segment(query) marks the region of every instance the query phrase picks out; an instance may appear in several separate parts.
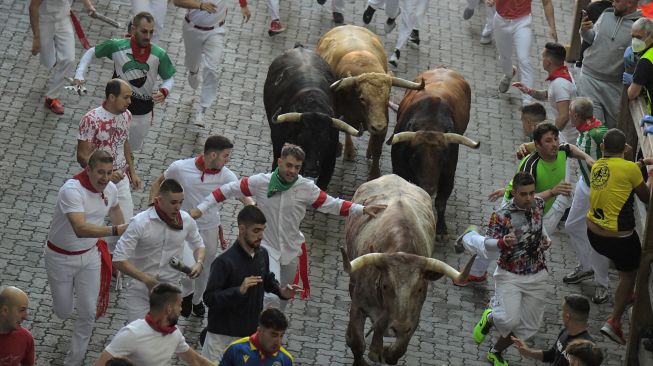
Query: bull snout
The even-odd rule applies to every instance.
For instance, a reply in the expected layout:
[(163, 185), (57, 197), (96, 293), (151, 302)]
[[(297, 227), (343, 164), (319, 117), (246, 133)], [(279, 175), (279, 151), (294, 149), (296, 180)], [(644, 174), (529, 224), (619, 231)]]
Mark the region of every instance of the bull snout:
[(391, 335), (398, 338), (403, 336), (410, 335), (412, 330), (413, 330), (412, 325), (411, 323), (407, 322), (398, 322), (396, 321), (391, 324), (389, 328)]
[(368, 127), (368, 130), (370, 134), (385, 134), (387, 127), (386, 125), (381, 126), (372, 124), (371, 123)]

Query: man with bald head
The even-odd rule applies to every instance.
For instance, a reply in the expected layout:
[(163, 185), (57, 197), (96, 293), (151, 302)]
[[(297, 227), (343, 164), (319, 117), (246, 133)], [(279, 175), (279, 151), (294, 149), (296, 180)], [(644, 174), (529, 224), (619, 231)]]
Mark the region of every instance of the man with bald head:
[(23, 291), (16, 287), (10, 286), (0, 286), (0, 365), (21, 366), (30, 366), (35, 364), (35, 357), (34, 342), (32, 334), (26, 329), (21, 327), (21, 323), (28, 318), (28, 311), (29, 301), (27, 296)]
[[(122, 210), (124, 222), (128, 223), (133, 215), (133, 203), (130, 186), (137, 190), (140, 186), (140, 179), (136, 173), (129, 137), (129, 128), (132, 121), (132, 115), (128, 108), (131, 103), (132, 90), (128, 82), (117, 78), (109, 81), (105, 88), (105, 99), (101, 105), (85, 114), (80, 121), (77, 148), (77, 160), (82, 168), (86, 167), (90, 156), (94, 150), (103, 150), (109, 152), (113, 159), (113, 170), (110, 180), (117, 186), (118, 202)], [(111, 254), (115, 247), (116, 239), (107, 241)]]

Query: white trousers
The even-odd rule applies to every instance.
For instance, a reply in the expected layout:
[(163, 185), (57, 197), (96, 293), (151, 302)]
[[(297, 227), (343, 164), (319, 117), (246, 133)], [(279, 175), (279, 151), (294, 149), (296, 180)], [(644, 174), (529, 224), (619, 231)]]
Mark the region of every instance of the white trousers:
[(73, 28), (71, 20), (69, 16), (65, 17), (54, 22), (39, 22), (41, 47), (40, 50), (40, 63), (44, 66), (49, 69), (54, 67), (53, 74), (48, 83), (46, 97), (53, 98), (59, 98), (63, 89), (67, 84), (65, 77), (71, 76), (74, 71), (75, 53), (75, 42)]
[(125, 296), (127, 307), (127, 315), (128, 319), (127, 323), (140, 319), (143, 319), (149, 311), (149, 290), (145, 284), (133, 278), (129, 278), (129, 285)]
[(582, 175), (576, 184), (575, 193), (565, 226), (568, 235), (577, 255), (578, 262), (586, 272), (589, 268), (594, 270), (594, 279), (595, 283), (604, 287), (609, 287), (609, 278), (608, 274), (610, 259), (598, 253), (592, 248), (587, 235), (587, 229), (586, 216), (590, 208), (589, 193), (589, 188), (584, 182)]
[(225, 350), (231, 343), (241, 338), (240, 337), (236, 337), (212, 333), (207, 331), (206, 336), (202, 350), (201, 354), (210, 361), (219, 363), (221, 360)]
[(492, 33), (493, 27), (493, 23), (496, 10), (494, 6), (487, 6), (484, 0), (466, 0), (468, 5), (467, 4), (467, 8), (476, 9), (481, 3), (481, 7), (485, 8), (485, 12), (486, 18), (484, 26), (482, 33), (483, 36), (486, 36)]
[(167, 10), (168, 0), (131, 0), (132, 4), (132, 17), (141, 12), (149, 12), (155, 18), (155, 30), (152, 39), (152, 43), (157, 43), (162, 37)]
[[(529, 87), (533, 86), (534, 71), (530, 61), (530, 53), (532, 38), (532, 31), (531, 27), (532, 19), (531, 15), (512, 20), (503, 18), (496, 12), (494, 19), (493, 27), (494, 29), (496, 47), (499, 54), (499, 63), (504, 75), (510, 77), (512, 76), (512, 55), (514, 50), (516, 54), (520, 78), (522, 83)], [(525, 104), (532, 102), (532, 98), (526, 94), (522, 94), (522, 102)]]
[(368, 5), (375, 9), (385, 8), (385, 13), (388, 18), (396, 18), (399, 14), (399, 10), (400, 6), (399, 4), (399, 0), (368, 0)]
[[(116, 184), (118, 202), (121, 209), (123, 215), (124, 223), (128, 223), (133, 216), (133, 212), (134, 206), (131, 191), (129, 179), (126, 174), (125, 176), (121, 181)], [(110, 253), (114, 252), (116, 244), (119, 238), (120, 237), (107, 237), (105, 240), (107, 243)]]
[(153, 112), (142, 115), (133, 115), (131, 123), (129, 129), (129, 142), (132, 152), (139, 152), (143, 145), (146, 136), (153, 122)]
[[(288, 265), (281, 265), (279, 261), (270, 256), (269, 257), (269, 270), (276, 275), (275, 276), (279, 283), (281, 288), (293, 282), (298, 268), (298, 257), (294, 258)], [(264, 296), (264, 308), (273, 307), (278, 308), (284, 311), (286, 306), (287, 306), (288, 300), (283, 300), (271, 293), (266, 292)]]
[(52, 297), (52, 305), (55, 315), (62, 320), (66, 320), (72, 315), (73, 309), (77, 307), (77, 318), (75, 322), (73, 333), (69, 350), (64, 359), (64, 366), (76, 366), (81, 365), (84, 359), (95, 321), (97, 302), (100, 289), (100, 274), (101, 262), (99, 250), (94, 248), (80, 255), (69, 256), (55, 252), (46, 247), (45, 252), (45, 262), (47, 275)]
[(421, 21), (426, 11), (428, 4), (428, 0), (402, 0), (400, 6), (403, 11), (399, 14), (398, 25), (398, 34), (395, 49), (401, 50), (405, 45), (413, 29), (419, 29), (421, 25)]
[[(267, 0), (268, 7), (272, 20), (280, 20), (279, 5), (279, 0)], [(332, 0), (331, 2), (332, 8), (332, 12), (344, 13), (344, 0)]]
[(185, 21), (183, 24), (183, 35), (185, 50), (185, 65), (189, 72), (198, 73), (202, 68), (202, 85), (200, 101), (200, 107), (209, 108), (217, 97), (218, 77), (221, 70), (221, 64), (224, 47), (225, 33), (224, 27), (219, 27), (209, 31), (200, 30), (195, 28)]
[(523, 340), (529, 339), (536, 334), (541, 326), (550, 288), (548, 281), (548, 274), (545, 269), (535, 274), (519, 275), (497, 268), (494, 275), (495, 287), (495, 293), (491, 301), (493, 322), (502, 337), (506, 337), (511, 333)]
[[(218, 229), (216, 226), (215, 228), (199, 231), (205, 246), (205, 257), (203, 263), (203, 269), (200, 275), (194, 279), (190, 279), (187, 275), (182, 275), (182, 296), (185, 297), (193, 293), (193, 304), (197, 305), (201, 302), (208, 282), (211, 266), (216, 257), (223, 252), (219, 242)], [(195, 263), (192, 251), (186, 242), (184, 245), (184, 262), (187, 264)]]

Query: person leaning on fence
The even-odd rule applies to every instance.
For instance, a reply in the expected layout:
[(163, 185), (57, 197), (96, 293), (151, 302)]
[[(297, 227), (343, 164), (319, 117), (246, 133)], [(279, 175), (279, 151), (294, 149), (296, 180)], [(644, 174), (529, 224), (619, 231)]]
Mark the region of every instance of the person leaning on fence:
[(647, 107), (647, 114), (651, 115), (651, 97), (653, 94), (653, 20), (646, 18), (641, 18), (633, 24), (631, 31), (632, 37), (632, 45), (629, 53), (628, 49), (624, 55), (625, 63), (627, 58), (635, 53), (640, 55), (633, 74), (625, 72), (623, 78), (624, 84), (628, 85), (628, 95), (629, 99), (635, 99), (641, 94), (645, 95)]

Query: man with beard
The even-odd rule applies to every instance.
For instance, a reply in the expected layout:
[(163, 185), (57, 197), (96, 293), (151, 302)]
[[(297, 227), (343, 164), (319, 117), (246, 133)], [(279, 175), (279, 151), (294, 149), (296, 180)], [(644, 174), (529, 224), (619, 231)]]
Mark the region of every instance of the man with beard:
[(130, 222), (129, 226), (118, 242), (116, 248), (113, 259), (115, 266), (123, 273), (133, 278), (126, 296), (129, 322), (144, 317), (148, 310), (148, 295), (154, 286), (161, 282), (179, 285), (183, 273), (172, 267), (170, 261), (174, 258), (180, 260), (183, 255), (185, 241), (194, 254), (195, 263), (187, 273), (188, 277), (195, 278), (203, 271), (204, 267), (205, 248), (196, 223), (189, 214), (181, 210), (184, 194), (182, 186), (173, 179), (166, 179), (161, 184), (153, 206), (135, 216)]
[(237, 218), (238, 228), (238, 238), (232, 246), (215, 260), (212, 266), (208, 284), (204, 296), (204, 302), (209, 307), (207, 331), (201, 354), (212, 361), (219, 361), (225, 348), (238, 339), (253, 334), (257, 328), (257, 319), (263, 307), (264, 292), (273, 293), (283, 299), (290, 299), (300, 288), (296, 285), (290, 285), (280, 288), (279, 283), (270, 269), (268, 253), (261, 243), (266, 225), (266, 217), (257, 206), (247, 205), (240, 211)]
[[(132, 97), (129, 109), (132, 114), (132, 122), (129, 129), (129, 142), (133, 151), (141, 151), (143, 142), (153, 120), (153, 112), (154, 104), (163, 103), (173, 86), (173, 77), (176, 70), (165, 50), (151, 42), (153, 35), (155, 23), (153, 16), (146, 12), (140, 12), (133, 18), (131, 27), (132, 33), (131, 38), (110, 39), (90, 49), (83, 55), (77, 68), (74, 81), (75, 85), (80, 86), (84, 83), (84, 75), (89, 65), (94, 58), (102, 58), (106, 57), (112, 60), (114, 64), (114, 78), (119, 78), (128, 82), (132, 88)], [(163, 80), (160, 87), (156, 90), (157, 75)]]
[(115, 336), (111, 342), (100, 355), (99, 359), (95, 362), (94, 366), (104, 366), (115, 357), (126, 357), (136, 365), (143, 366), (158, 366), (171, 364), (172, 355), (175, 354), (189, 365), (196, 366), (210, 366), (215, 365), (190, 348), (181, 332), (176, 326), (181, 310), (181, 290), (176, 286), (162, 282), (154, 287), (149, 297), (149, 311), (144, 319), (135, 320), (121, 329)]

